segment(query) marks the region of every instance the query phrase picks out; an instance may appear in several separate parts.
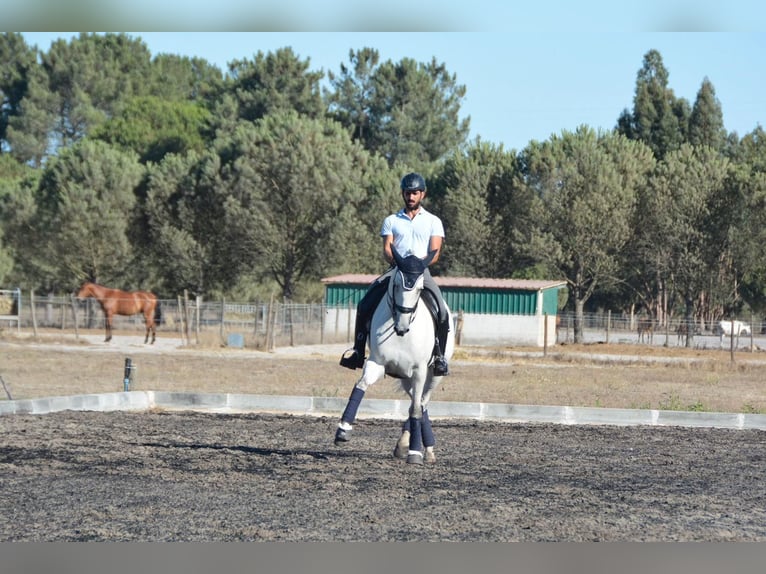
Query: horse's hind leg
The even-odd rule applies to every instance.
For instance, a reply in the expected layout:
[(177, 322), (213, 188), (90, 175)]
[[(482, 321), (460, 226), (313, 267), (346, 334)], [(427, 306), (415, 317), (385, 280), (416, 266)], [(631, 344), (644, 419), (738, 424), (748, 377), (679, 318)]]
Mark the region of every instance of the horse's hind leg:
[(423, 444), (425, 448), (424, 461), (427, 463), (436, 463), (436, 458), (434, 453), (435, 439), (431, 423), (427, 410), (424, 409), (421, 426), (421, 431), (423, 440)]
[(395, 458), (406, 459), (408, 454), (410, 439), (410, 431), (409, 418), (403, 422), (402, 431), (393, 453)]
[(107, 342), (111, 341), (112, 337), (112, 326), (111, 317), (107, 316), (105, 319), (105, 327), (106, 335), (105, 342)]

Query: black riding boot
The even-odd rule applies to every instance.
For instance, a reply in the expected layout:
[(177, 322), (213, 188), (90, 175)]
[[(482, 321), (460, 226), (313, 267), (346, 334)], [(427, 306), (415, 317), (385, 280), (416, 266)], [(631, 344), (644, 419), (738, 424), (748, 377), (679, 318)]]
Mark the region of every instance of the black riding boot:
[[(357, 333), (355, 340), (354, 347), (345, 352), (340, 361), (340, 365), (353, 370), (364, 366), (365, 358), (366, 340), (367, 336), (365, 331), (363, 330)], [(350, 352), (350, 354), (345, 354)]]
[(351, 369), (363, 368), (365, 360), (365, 355), (367, 335), (369, 328), (369, 322), (375, 309), (385, 293), (388, 285), (389, 277), (384, 277), (373, 283), (358, 305), (355, 324), (355, 339), (353, 348), (345, 351), (340, 361), (341, 366)]
[(445, 354), (448, 333), (449, 331), (449, 322), (448, 320), (438, 324), (437, 336), (434, 348), (434, 352), (433, 371), (435, 376), (444, 376), (449, 374), (449, 369)]

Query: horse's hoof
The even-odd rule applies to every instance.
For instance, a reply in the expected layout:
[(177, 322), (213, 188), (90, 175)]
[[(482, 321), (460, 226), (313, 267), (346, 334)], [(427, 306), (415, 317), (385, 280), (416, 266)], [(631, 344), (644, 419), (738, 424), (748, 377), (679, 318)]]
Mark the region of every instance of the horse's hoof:
[(436, 462), (436, 458), (434, 453), (432, 449), (427, 448), (425, 453), (424, 458), (425, 463), (429, 464), (433, 464)]
[(336, 430), (334, 442), (336, 446), (344, 444), (350, 440), (351, 429), (346, 430), (341, 428), (339, 428)]
[(406, 459), (409, 451), (409, 439), (410, 435), (409, 431), (404, 431), (402, 435), (398, 441), (395, 448), (393, 452), (393, 456), (398, 459)]
[(419, 452), (414, 452), (410, 451), (407, 457), (406, 461), (408, 464), (412, 464), (423, 465), (423, 454)]

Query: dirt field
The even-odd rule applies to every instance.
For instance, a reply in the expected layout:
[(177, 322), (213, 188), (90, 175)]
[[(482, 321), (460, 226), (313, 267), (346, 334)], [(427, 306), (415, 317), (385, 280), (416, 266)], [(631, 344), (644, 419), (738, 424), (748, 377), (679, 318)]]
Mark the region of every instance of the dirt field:
[[(746, 430), (510, 424), (468, 421), (435, 421), (437, 463), (424, 466), (407, 465), (390, 456), (399, 431), (396, 421), (359, 420), (350, 444), (338, 448), (332, 442), (337, 419), (258, 414), (61, 412), (42, 416), (20, 415), (0, 417), (1, 541), (766, 541), (766, 484), (762, 479), (766, 455), (766, 432)], [(595, 348), (563, 348), (547, 357), (517, 349), (460, 350), (436, 399), (584, 406), (666, 407), (765, 412), (762, 365), (755, 354), (739, 352), (733, 365), (727, 352), (682, 352), (667, 356), (645, 349), (642, 355), (603, 346)], [(337, 365), (339, 348), (287, 349), (273, 353), (203, 347), (179, 348), (176, 341), (163, 341), (151, 349), (126, 336), (107, 346), (96, 335), (78, 340), (0, 338), (0, 375), (14, 398), (122, 391), (124, 358), (130, 355), (137, 366), (135, 389), (347, 396), (358, 375)], [(393, 381), (381, 381), (367, 393), (370, 398), (400, 397)]]
[(1, 504), (0, 541), (626, 541), (766, 541), (766, 483), (762, 480), (766, 432), (667, 428), (586, 427), (438, 421), (436, 425), (438, 460), (434, 465), (412, 466), (391, 457), (398, 426), (390, 421), (362, 421), (351, 443), (343, 448), (333, 446), (335, 420), (289, 416), (156, 413), (143, 414), (66, 412), (34, 417), (24, 415), (3, 417), (0, 435)]

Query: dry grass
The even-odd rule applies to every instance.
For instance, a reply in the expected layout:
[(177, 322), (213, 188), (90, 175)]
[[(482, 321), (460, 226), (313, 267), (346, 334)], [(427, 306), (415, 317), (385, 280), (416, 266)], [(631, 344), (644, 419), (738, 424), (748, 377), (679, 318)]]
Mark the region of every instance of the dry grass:
[[(502, 348), (459, 348), (451, 364), (451, 375), (444, 379), (433, 400), (626, 408), (766, 413), (766, 391), (762, 382), (766, 356), (742, 351), (735, 353), (734, 362), (729, 351), (655, 347), (644, 345), (559, 345), (543, 357), (540, 349)], [(323, 396), (347, 396), (361, 372), (339, 368), (337, 347), (316, 347), (298, 355), (223, 348), (216, 336), (191, 347), (104, 346), (66, 335), (20, 338), (7, 334), (0, 335), (0, 374), (14, 399), (122, 391), (124, 359), (130, 355), (136, 368), (131, 390), (147, 390)], [(395, 380), (386, 378), (367, 391), (370, 398), (402, 398)], [(8, 398), (0, 390), (0, 399)]]

